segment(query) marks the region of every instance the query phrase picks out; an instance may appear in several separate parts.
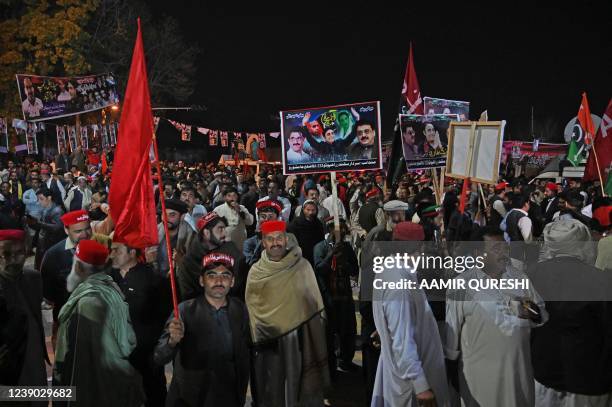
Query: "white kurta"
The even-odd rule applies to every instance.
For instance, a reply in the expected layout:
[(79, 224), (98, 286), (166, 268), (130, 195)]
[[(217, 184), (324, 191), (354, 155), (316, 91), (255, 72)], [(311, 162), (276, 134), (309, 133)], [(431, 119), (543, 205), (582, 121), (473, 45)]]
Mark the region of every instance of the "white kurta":
[[(530, 289), (472, 291), (471, 289), (461, 290), (448, 290), (446, 305), (445, 353), (447, 358), (453, 360), (459, 359), (459, 387), (462, 405), (467, 407), (494, 406), (499, 407), (534, 406), (534, 379), (531, 365), (530, 342), (530, 328), (540, 325), (517, 316), (517, 298), (526, 297), (539, 306), (543, 324), (548, 318), (542, 299), (530, 284)], [(491, 278), (480, 270), (475, 269), (465, 272), (456, 278), (466, 280), (466, 288), (468, 280), (486, 280)], [(526, 275), (517, 270), (509, 268), (501, 278), (527, 279)]]
[(244, 241), (246, 240), (247, 236), (246, 226), (252, 225), (254, 221), (253, 217), (243, 205), (239, 205), (241, 214), (244, 214), (244, 218), (239, 215), (235, 210), (230, 207), (225, 203), (217, 207), (213, 210), (221, 217), (225, 217), (228, 223), (226, 230), (226, 241), (230, 241), (234, 243), (239, 250), (242, 250)]
[[(375, 324), (381, 340), (381, 354), (377, 369), (371, 407), (417, 406), (416, 394), (428, 390), (433, 391), (438, 407), (449, 406), (448, 389), (442, 344), (435, 318), (422, 290), (373, 290), (373, 313)], [(387, 269), (379, 276), (385, 281), (401, 281), (401, 279), (410, 279), (416, 282), (416, 275), (405, 269)]]

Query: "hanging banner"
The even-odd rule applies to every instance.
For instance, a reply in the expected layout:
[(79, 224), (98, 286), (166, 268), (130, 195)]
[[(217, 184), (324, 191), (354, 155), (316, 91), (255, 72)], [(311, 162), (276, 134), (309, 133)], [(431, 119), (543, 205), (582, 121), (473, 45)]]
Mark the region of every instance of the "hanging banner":
[(105, 74), (75, 77), (52, 77), (20, 74), (16, 75), (17, 84), (21, 100), (24, 119), (32, 121), (36, 121), (69, 116), (81, 113), (98, 110), (115, 104), (119, 102), (114, 75), (110, 73)]
[(26, 137), (27, 153), (33, 155), (38, 153), (37, 139), (36, 137), (37, 129), (35, 123), (28, 123), (26, 133)]
[(469, 119), (469, 109), (470, 103), (468, 102), (427, 97), (423, 97), (424, 105), (424, 111), (426, 115), (443, 114), (454, 114), (458, 115), (458, 121), (465, 121)]
[(201, 127), (197, 127), (198, 134), (199, 133), (200, 133), (204, 135), (207, 135), (209, 133), (210, 129), (205, 128)]
[(88, 128), (85, 125), (80, 127), (81, 136), (80, 138), (81, 146), (83, 150), (88, 150), (89, 148)]
[(260, 133), (258, 134), (259, 148), (265, 149), (266, 147), (266, 137), (265, 133)]
[(113, 122), (112, 121), (109, 125), (109, 134), (110, 144), (112, 147), (116, 146), (117, 142), (117, 136), (118, 130), (117, 123)]
[(187, 141), (191, 141), (191, 126), (180, 123), (177, 123), (179, 130), (180, 128), (181, 134), (181, 140), (187, 142)]
[(534, 143), (530, 142), (516, 141), (504, 141), (503, 144), (501, 162), (506, 163), (510, 159), (521, 162), (528, 166), (537, 167), (542, 169), (554, 158), (560, 155), (564, 155), (567, 153), (568, 145), (567, 144), (545, 143), (538, 143), (537, 150), (534, 152)]
[(73, 152), (77, 149), (78, 143), (78, 141), (76, 131), (76, 126), (67, 126), (68, 132), (68, 139), (71, 153), (72, 152)]
[(57, 142), (58, 152), (61, 152), (62, 150), (67, 151), (66, 146), (66, 131), (65, 126), (57, 126), (56, 128)]
[(15, 153), (20, 152), (27, 151), (27, 147), (26, 132), (28, 128), (26, 121), (17, 119), (13, 119), (12, 126), (15, 130), (15, 139), (13, 144), (15, 147)]
[(221, 147), (228, 147), (228, 133), (224, 131), (221, 131), (220, 134), (221, 143)]
[(446, 165), (447, 147), (448, 143), (447, 132), (450, 122), (459, 120), (457, 115), (409, 115), (399, 114), (403, 153), (406, 165), (408, 171), (445, 167)]
[(377, 101), (361, 103), (286, 111), (280, 111), (284, 175), (334, 171), (348, 171), (381, 169), (382, 163), (380, 128), (380, 103)]
[(218, 135), (217, 131), (213, 130), (210, 130), (209, 133), (209, 145), (212, 146), (217, 146), (218, 144)]
[(5, 118), (0, 117), (0, 153), (8, 153), (9, 149), (8, 130), (7, 122)]

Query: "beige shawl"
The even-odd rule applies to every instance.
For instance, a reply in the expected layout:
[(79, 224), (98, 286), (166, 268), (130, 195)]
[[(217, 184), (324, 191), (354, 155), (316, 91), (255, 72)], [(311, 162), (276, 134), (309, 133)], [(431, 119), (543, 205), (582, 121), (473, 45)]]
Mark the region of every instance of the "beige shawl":
[(278, 262), (270, 261), (265, 251), (262, 252), (261, 259), (252, 266), (247, 279), (246, 290), (246, 304), (248, 308), (253, 343), (260, 343), (280, 337), (292, 331), (308, 321), (324, 309), (323, 303), (314, 272), (309, 262), (303, 258), (299, 246), (293, 246), (288, 251), (285, 257)]

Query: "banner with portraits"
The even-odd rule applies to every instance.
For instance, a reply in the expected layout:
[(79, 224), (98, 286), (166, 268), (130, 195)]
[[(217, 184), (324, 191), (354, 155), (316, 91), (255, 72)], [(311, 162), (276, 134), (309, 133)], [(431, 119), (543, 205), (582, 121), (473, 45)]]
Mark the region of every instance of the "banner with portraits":
[(9, 146), (8, 131), (7, 119), (5, 118), (0, 117), (0, 153), (8, 153), (9, 150)]
[(381, 138), (380, 129), (380, 101), (285, 111), (280, 111), (281, 121), (282, 153), (284, 174), (298, 174), (337, 171), (374, 170), (382, 168)]
[(458, 115), (458, 121), (464, 121), (469, 120), (469, 113), (470, 103), (465, 101), (460, 101), (427, 97), (423, 97), (424, 105), (424, 111), (426, 115), (441, 114), (454, 114)]
[(458, 116), (454, 114), (414, 115), (409, 115), (399, 114), (403, 154), (406, 163), (407, 171), (421, 170), (425, 169), (445, 167), (446, 163), (448, 140), (447, 132), (451, 121), (458, 121)]
[(535, 167), (542, 169), (554, 158), (567, 153), (568, 144), (544, 143), (538, 143), (519, 141), (503, 141), (501, 162), (506, 163), (510, 159), (516, 162), (524, 163), (525, 165)]
[(119, 102), (116, 86), (116, 81), (112, 72), (107, 74), (73, 77), (52, 77), (20, 74), (16, 75), (17, 84), (21, 102), (24, 119), (30, 121), (37, 121), (74, 115), (81, 113), (98, 110), (115, 104)]
[(81, 136), (80, 140), (82, 149), (84, 150), (88, 150), (89, 148), (88, 128), (87, 126), (81, 126), (80, 129)]
[(68, 134), (68, 139), (69, 143), (70, 151), (75, 151), (78, 146), (78, 141), (76, 131), (76, 126), (67, 126)]

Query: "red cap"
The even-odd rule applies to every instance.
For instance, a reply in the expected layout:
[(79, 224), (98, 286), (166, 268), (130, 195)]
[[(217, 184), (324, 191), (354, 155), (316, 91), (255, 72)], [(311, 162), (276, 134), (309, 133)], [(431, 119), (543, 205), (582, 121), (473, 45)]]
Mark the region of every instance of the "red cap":
[(219, 263), (223, 264), (229, 268), (232, 268), (234, 265), (234, 258), (227, 254), (214, 252), (207, 255), (203, 257), (202, 264), (204, 268), (212, 264)]
[(264, 200), (266, 201), (261, 201), (256, 203), (256, 208), (259, 210), (270, 207), (276, 210), (279, 215), (282, 212), (282, 208), (280, 204), (276, 201), (272, 200)]
[(427, 183), (431, 182), (431, 179), (425, 176), (421, 176), (423, 177), (420, 177), (418, 182), (421, 183)]
[(23, 230), (15, 229), (10, 229), (6, 230), (0, 230), (0, 241), (23, 241), (25, 237), (25, 233)]
[(198, 231), (198, 232), (205, 228), (209, 223), (218, 218), (219, 218), (219, 216), (216, 212), (212, 211), (207, 214), (199, 219), (196, 226)]
[(393, 240), (402, 241), (423, 241), (425, 237), (423, 228), (421, 225), (408, 221), (404, 221), (406, 222), (401, 222), (396, 225), (393, 231)]
[(69, 212), (62, 216), (61, 220), (65, 227), (67, 227), (78, 223), (85, 222), (89, 222), (89, 216), (87, 210), (78, 210), (76, 211)]
[(50, 173), (48, 169), (42, 169), (40, 172), (42, 176), (42, 174), (46, 174), (48, 175)]
[(78, 259), (88, 264), (96, 266), (104, 265), (106, 263), (109, 253), (108, 248), (105, 246), (93, 240), (81, 240), (77, 245), (75, 255)]
[(558, 190), (558, 188), (556, 184), (552, 182), (548, 182), (547, 184), (546, 182), (545, 188), (550, 190), (554, 192), (557, 192)]
[(501, 191), (505, 190), (505, 189), (509, 184), (506, 182), (501, 182), (496, 185), (495, 184), (494, 190), (497, 191)]
[(284, 221), (280, 220), (276, 220), (274, 221), (268, 221), (264, 222), (261, 226), (261, 233), (263, 234), (267, 234), (275, 232), (284, 232), (286, 229), (286, 224)]
[(378, 196), (380, 192), (378, 189), (374, 188), (372, 189), (366, 193), (366, 199), (369, 199)]
[(593, 213), (593, 219), (597, 220), (601, 226), (606, 227), (610, 226), (611, 222), (610, 221), (610, 215), (612, 212), (612, 206), (608, 205), (606, 206), (602, 206), (596, 209)]

